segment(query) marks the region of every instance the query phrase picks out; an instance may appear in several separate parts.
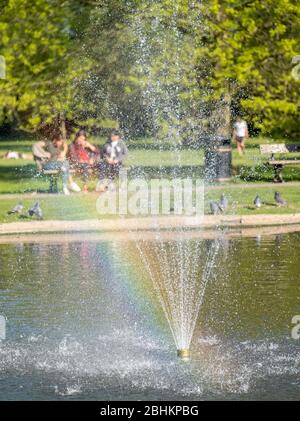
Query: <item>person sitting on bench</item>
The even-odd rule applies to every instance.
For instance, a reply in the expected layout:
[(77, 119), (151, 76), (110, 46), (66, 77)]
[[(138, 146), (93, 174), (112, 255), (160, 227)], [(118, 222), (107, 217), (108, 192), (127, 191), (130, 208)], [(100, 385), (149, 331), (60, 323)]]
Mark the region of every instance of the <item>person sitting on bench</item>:
[(100, 179), (96, 187), (96, 191), (106, 191), (107, 187), (104, 182), (105, 179), (113, 180), (118, 176), (124, 160), (128, 154), (128, 150), (125, 142), (121, 139), (121, 135), (118, 131), (114, 130), (111, 134), (109, 139), (103, 147), (102, 151), (103, 161), (99, 164)]
[(70, 145), (67, 156), (72, 168), (78, 171), (82, 174), (84, 183), (83, 192), (88, 192), (88, 188), (87, 185), (89, 173), (89, 169), (94, 167), (95, 160), (99, 154), (99, 150), (95, 146), (88, 142), (86, 133), (84, 130), (80, 130), (76, 135), (74, 140), (72, 144)]
[[(51, 141), (39, 141), (33, 145), (33, 152), (34, 158), (37, 163), (39, 169), (45, 171), (53, 171), (57, 170), (62, 173), (63, 191), (65, 195), (70, 195), (69, 189), (75, 192), (79, 192), (80, 188), (72, 179), (69, 172), (69, 164), (67, 160), (66, 161), (67, 145), (64, 139), (61, 135), (54, 135)], [(69, 182), (69, 188), (67, 187)]]

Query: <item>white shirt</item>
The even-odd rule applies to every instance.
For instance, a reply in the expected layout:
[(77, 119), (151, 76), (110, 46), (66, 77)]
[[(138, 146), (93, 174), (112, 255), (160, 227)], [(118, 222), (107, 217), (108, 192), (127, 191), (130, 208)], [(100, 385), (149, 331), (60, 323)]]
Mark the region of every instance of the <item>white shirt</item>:
[(118, 141), (114, 141), (116, 142), (111, 142), (111, 151), (110, 155), (111, 159), (115, 159), (117, 155), (116, 153), (118, 144)]
[(246, 122), (242, 120), (243, 121), (237, 121), (234, 125), (235, 132), (237, 137), (246, 137), (247, 131), (247, 124)]

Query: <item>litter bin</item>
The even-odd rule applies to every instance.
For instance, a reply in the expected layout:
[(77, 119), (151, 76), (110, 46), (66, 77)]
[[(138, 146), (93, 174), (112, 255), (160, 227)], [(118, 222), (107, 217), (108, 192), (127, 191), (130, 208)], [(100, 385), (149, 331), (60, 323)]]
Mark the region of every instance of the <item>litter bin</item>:
[(209, 182), (217, 182), (230, 181), (232, 174), (232, 156), (231, 139), (219, 137), (206, 137), (203, 142), (204, 147), (205, 167), (205, 180)]

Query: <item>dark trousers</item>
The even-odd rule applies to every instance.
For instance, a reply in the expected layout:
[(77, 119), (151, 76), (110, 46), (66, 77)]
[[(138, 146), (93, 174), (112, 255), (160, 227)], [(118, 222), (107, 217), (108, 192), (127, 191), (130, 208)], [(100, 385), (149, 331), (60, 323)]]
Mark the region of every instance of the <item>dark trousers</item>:
[(77, 163), (72, 165), (72, 168), (76, 170), (76, 172), (80, 173), (82, 176), (82, 177), (84, 184), (87, 184), (89, 176), (89, 171), (90, 165), (89, 163), (85, 163), (79, 162)]
[(119, 177), (119, 173), (122, 166), (122, 163), (112, 164), (107, 163), (109, 162), (103, 161), (99, 163), (99, 175), (100, 181), (107, 179), (112, 180)]

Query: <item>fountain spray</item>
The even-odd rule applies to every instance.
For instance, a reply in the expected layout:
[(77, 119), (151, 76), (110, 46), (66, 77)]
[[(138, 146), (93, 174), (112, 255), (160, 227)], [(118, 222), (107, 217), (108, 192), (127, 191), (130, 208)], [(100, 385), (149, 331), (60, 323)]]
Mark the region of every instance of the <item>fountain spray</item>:
[(220, 245), (219, 239), (207, 242), (193, 241), (187, 241), (184, 236), (184, 231), (176, 231), (175, 240), (163, 240), (162, 233), (159, 229), (155, 231), (157, 238), (153, 241), (136, 241), (136, 246), (143, 264), (151, 278), (154, 288), (165, 315), (175, 343), (178, 357), (183, 361), (190, 361), (190, 347), (197, 320), (202, 306), (207, 285), (209, 281), (213, 278), (214, 270), (216, 266), (216, 259)]

